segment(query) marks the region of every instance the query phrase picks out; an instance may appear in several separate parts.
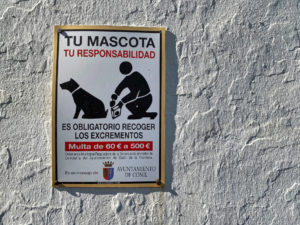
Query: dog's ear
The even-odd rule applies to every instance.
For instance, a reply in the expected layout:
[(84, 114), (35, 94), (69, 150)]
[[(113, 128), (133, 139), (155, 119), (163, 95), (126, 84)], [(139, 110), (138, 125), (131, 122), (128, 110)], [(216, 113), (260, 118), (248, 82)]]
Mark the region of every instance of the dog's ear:
[(70, 82), (73, 84), (79, 86), (77, 82), (73, 79), (71, 77)]

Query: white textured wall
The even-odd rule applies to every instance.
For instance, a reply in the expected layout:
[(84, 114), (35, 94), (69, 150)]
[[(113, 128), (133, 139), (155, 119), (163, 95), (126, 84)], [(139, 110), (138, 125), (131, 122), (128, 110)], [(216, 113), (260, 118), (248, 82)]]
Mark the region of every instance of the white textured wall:
[[(110, 1), (87, 0), (83, 1), (41, 0), (0, 0), (0, 7), (0, 188), (0, 220), (2, 224), (146, 224), (257, 225), (300, 225), (300, 172), (299, 168), (300, 122), (300, 43), (299, 39), (300, 5), (298, 0), (236, 0), (160, 1), (120, 0)], [(124, 188), (120, 189), (98, 189), (94, 188), (56, 189), (51, 188), (51, 83), (53, 28), (55, 24), (81, 24), (155, 26), (165, 26), (169, 29), (167, 35), (166, 164), (167, 185), (164, 190)]]

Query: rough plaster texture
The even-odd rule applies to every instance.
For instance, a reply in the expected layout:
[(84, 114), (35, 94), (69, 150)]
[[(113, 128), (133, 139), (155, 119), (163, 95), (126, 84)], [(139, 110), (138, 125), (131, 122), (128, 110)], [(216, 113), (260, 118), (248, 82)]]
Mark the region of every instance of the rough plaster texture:
[[(295, 225), (300, 224), (300, 172), (299, 168), (300, 104), (300, 41), (299, 37), (300, 21), (299, 0), (260, 0), (138, 1), (104, 1), (88, 0), (84, 1), (40, 0), (0, 0), (0, 177), (0, 224), (160, 224), (243, 225)], [(53, 28), (54, 24), (89, 24), (159, 26), (167, 26), (166, 137), (166, 169), (167, 183), (165, 189), (99, 189), (93, 188), (55, 189), (51, 188), (51, 83)]]

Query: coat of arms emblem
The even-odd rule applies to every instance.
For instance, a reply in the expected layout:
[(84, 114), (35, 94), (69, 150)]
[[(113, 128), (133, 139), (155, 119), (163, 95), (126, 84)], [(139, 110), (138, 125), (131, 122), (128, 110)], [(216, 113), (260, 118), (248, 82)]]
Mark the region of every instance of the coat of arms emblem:
[(110, 161), (107, 161), (103, 163), (105, 167), (103, 169), (103, 176), (105, 180), (111, 180), (113, 178), (114, 174), (114, 168), (112, 168), (112, 166), (114, 163)]

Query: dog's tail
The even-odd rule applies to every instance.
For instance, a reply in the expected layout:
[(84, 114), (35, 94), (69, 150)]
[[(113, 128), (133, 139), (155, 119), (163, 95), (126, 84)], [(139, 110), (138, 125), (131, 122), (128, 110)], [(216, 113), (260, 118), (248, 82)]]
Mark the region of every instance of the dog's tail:
[(98, 114), (96, 118), (106, 118), (107, 116), (108, 110), (105, 110), (107, 111), (100, 113), (102, 114)]

